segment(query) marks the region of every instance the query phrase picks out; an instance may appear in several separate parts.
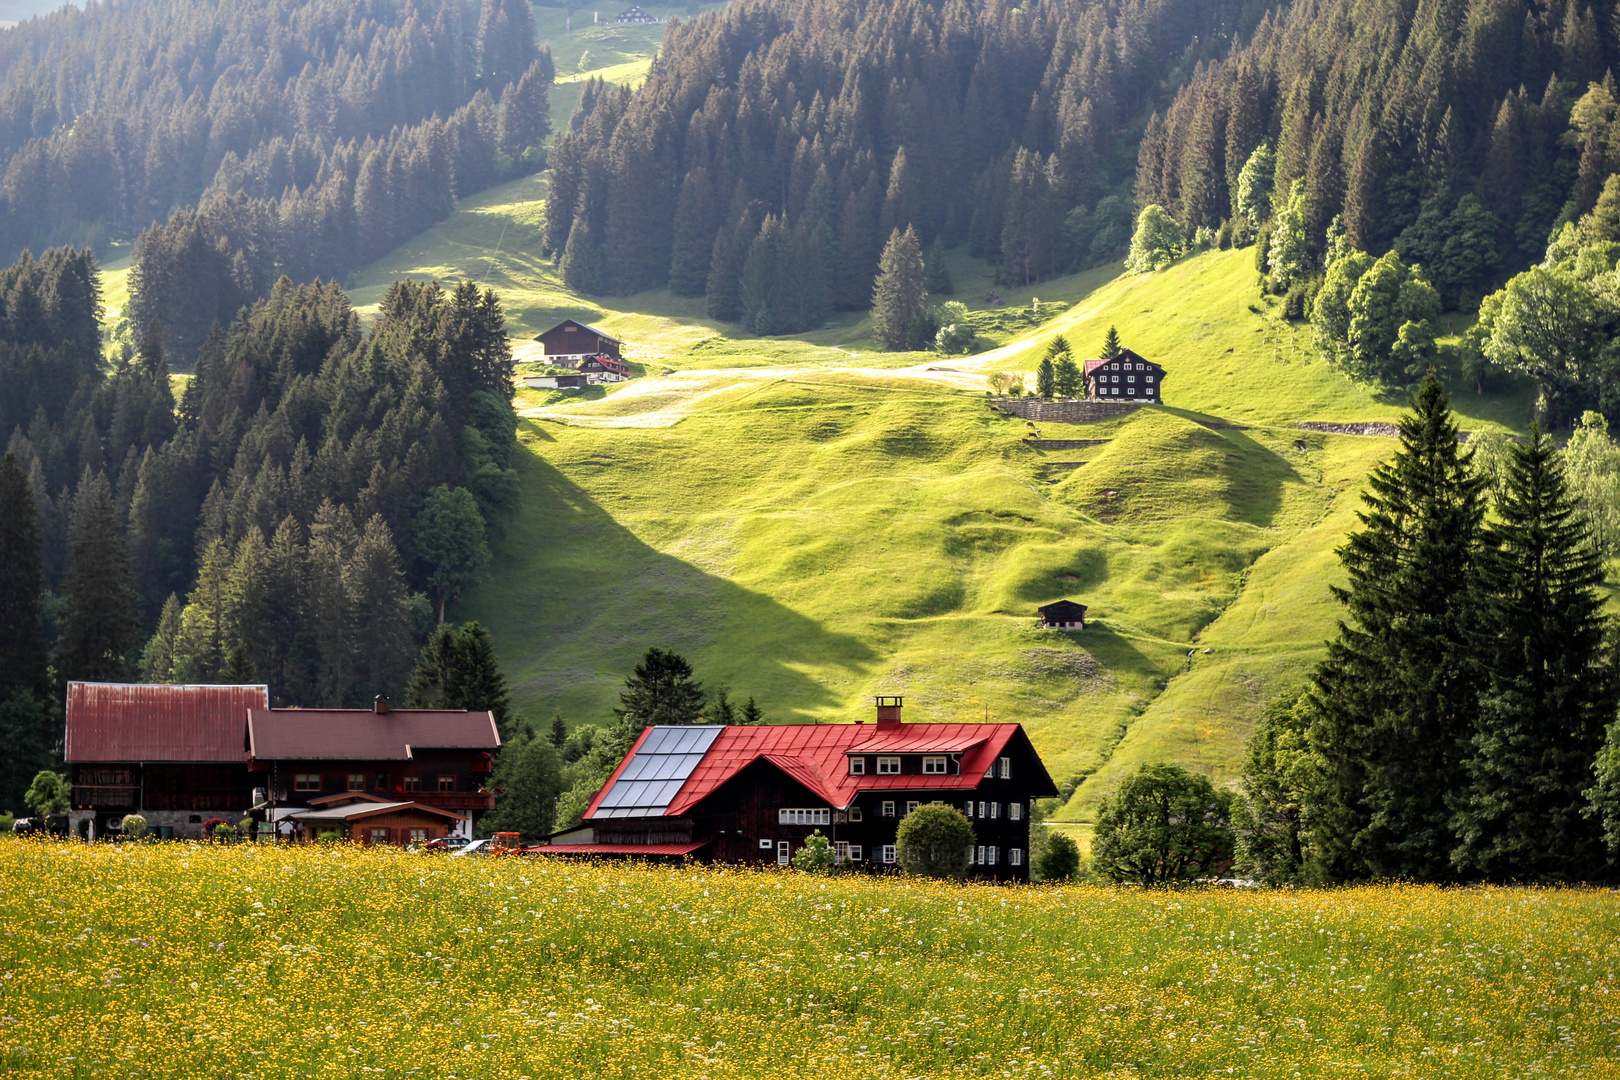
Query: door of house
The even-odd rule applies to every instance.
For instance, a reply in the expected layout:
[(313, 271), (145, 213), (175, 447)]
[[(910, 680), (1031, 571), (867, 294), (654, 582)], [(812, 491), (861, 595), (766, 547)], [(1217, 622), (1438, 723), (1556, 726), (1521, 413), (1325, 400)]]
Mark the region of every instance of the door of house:
[(791, 846), (789, 841), (784, 840), (777, 843), (777, 864), (784, 866), (789, 865), (790, 859)]

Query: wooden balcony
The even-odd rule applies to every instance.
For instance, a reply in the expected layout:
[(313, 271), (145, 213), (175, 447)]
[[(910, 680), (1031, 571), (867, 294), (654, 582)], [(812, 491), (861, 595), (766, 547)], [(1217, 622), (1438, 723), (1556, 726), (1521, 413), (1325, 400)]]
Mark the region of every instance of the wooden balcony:
[(72, 797), (74, 805), (79, 808), (101, 810), (134, 809), (137, 805), (139, 791), (138, 787), (131, 785), (96, 785), (74, 784)]
[(424, 791), (422, 792), (408, 792), (395, 796), (442, 809), (454, 811), (489, 811), (495, 808), (496, 797), (493, 793)]

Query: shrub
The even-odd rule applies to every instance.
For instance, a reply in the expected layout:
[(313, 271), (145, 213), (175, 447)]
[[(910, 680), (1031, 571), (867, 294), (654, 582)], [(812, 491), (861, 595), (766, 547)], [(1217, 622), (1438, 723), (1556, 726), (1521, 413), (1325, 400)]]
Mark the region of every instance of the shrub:
[(50, 770), (42, 770), (36, 774), (23, 798), (25, 805), (36, 814), (43, 817), (67, 812), (71, 805), (71, 787), (64, 777)]
[(1183, 240), (1181, 227), (1162, 206), (1151, 204), (1141, 210), (1126, 262), (1126, 269), (1132, 273), (1148, 273), (1168, 267), (1182, 252)]
[(954, 807), (937, 804), (923, 805), (906, 816), (899, 826), (897, 838), (897, 856), (899, 864), (908, 872), (928, 877), (958, 879), (965, 877), (975, 839), (972, 825), (964, 815)]
[(235, 835), (235, 828), (227, 822), (222, 821), (213, 827), (213, 835), (216, 840), (225, 841), (232, 839)]
[(124, 816), (121, 822), (121, 830), (123, 835), (129, 839), (139, 840), (146, 834), (147, 822), (143, 816), (133, 813)]
[(806, 839), (804, 845), (793, 855), (792, 864), (799, 870), (809, 872), (822, 872), (831, 868), (835, 862), (835, 854), (830, 841), (817, 829)]
[(1074, 840), (1064, 833), (1051, 833), (1036, 859), (1034, 869), (1036, 878), (1041, 881), (1064, 882), (1075, 880), (1080, 868), (1080, 851)]
[(1208, 778), (1169, 764), (1148, 764), (1131, 776), (1100, 807), (1093, 845), (1093, 862), (1096, 872), (1114, 881), (1156, 885), (1202, 877), (1230, 864), (1234, 850), (1234, 836), (1230, 823), (1230, 796), (1216, 791)]
[(328, 830), (318, 834), (317, 840), (324, 844), (334, 844), (341, 840), (341, 835), (335, 831)]

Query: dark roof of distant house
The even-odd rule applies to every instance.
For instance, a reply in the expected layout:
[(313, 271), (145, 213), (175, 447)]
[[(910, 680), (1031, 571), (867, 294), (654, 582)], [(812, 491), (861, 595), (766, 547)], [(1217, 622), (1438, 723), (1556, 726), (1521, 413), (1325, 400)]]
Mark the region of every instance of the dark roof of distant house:
[(1083, 618), (1087, 610), (1087, 606), (1065, 599), (1038, 608), (1039, 612), (1049, 620), (1055, 619), (1060, 620), (1071, 618)]
[(590, 324), (586, 324), (578, 320), (566, 319), (547, 330), (536, 336), (536, 341), (556, 330), (561, 329), (571, 323), (576, 326), (591, 332), (604, 339), (622, 344), (622, 340), (607, 332)]
[(242, 733), (248, 710), (268, 708), (268, 691), (265, 685), (185, 685), (70, 682), (68, 686), (64, 756), (69, 763), (154, 762), (243, 763)]
[(382, 714), (371, 710), (312, 709), (257, 709), (247, 713), (248, 758), (259, 760), (412, 760), (416, 750), (449, 748), (494, 751), (501, 743), (491, 711), (394, 709)]
[(1157, 369), (1157, 364), (1126, 348), (1121, 348), (1119, 352), (1115, 357), (1086, 360), (1083, 365), (1084, 374), (1089, 375), (1097, 368), (1116, 360), (1120, 360), (1150, 364)]
[[(882, 790), (974, 788), (1014, 738), (1023, 737), (1020, 725), (991, 723), (925, 724), (826, 724), (727, 726), (700, 725), (647, 727), (584, 814), (586, 820), (626, 817), (677, 816), (685, 813), (752, 764), (764, 761), (834, 807), (847, 808), (861, 791)], [(961, 754), (959, 774), (850, 775), (847, 754)]]

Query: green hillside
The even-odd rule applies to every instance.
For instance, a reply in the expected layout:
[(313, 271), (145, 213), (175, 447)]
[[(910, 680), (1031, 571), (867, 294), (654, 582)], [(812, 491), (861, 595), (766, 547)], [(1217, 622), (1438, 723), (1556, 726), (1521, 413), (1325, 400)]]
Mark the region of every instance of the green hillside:
[[(1058, 777), (1089, 776), (1064, 816), (1082, 820), (1121, 769), (1149, 759), (1179, 759), (1231, 777), (1256, 706), (1305, 675), (1338, 617), (1326, 587), (1338, 571), (1333, 551), (1354, 519), (1356, 488), (1390, 441), (1301, 431), (1296, 422), (1394, 420), (1402, 400), (1355, 387), (1306, 353), (1305, 329), (1283, 323), (1257, 292), (1251, 252), (1211, 252), (1149, 277), (1119, 277), (1110, 269), (1001, 294), (1009, 310), (1027, 311), (1036, 294), (1051, 319), (984, 354), (960, 358), (876, 353), (865, 319), (849, 316), (799, 339), (756, 339), (700, 317), (700, 302), (657, 292), (622, 298), (575, 297), (533, 248), (545, 187), (538, 177), (488, 192), (351, 282), (356, 303), (372, 303), (395, 275), (470, 277), (499, 288), (518, 336), (527, 337), (565, 315), (592, 320), (625, 337), (647, 376), (583, 398), (519, 391), (525, 508), (500, 543), (494, 568), (455, 613), (491, 626), (522, 709), (538, 720), (557, 710), (574, 723), (605, 719), (629, 666), (652, 643), (686, 652), (708, 683), (756, 697), (774, 719), (847, 720), (865, 716), (872, 693), (904, 693), (912, 719), (1012, 718), (1026, 724)], [(1168, 368), (1167, 407), (1100, 424), (1041, 426), (1044, 438), (1111, 438), (1087, 450), (1032, 450), (1021, 441), (1032, 426), (987, 407), (982, 373), (1001, 368), (1031, 370), (1053, 332), (1092, 346), (1108, 327)], [(1528, 410), (1523, 392), (1457, 400), (1468, 427), (1513, 426)], [(1079, 636), (1035, 629), (1034, 606), (1066, 595), (1089, 604), (1096, 622)], [(983, 267), (959, 256), (953, 265), (959, 296), (978, 308), (992, 291)]]

